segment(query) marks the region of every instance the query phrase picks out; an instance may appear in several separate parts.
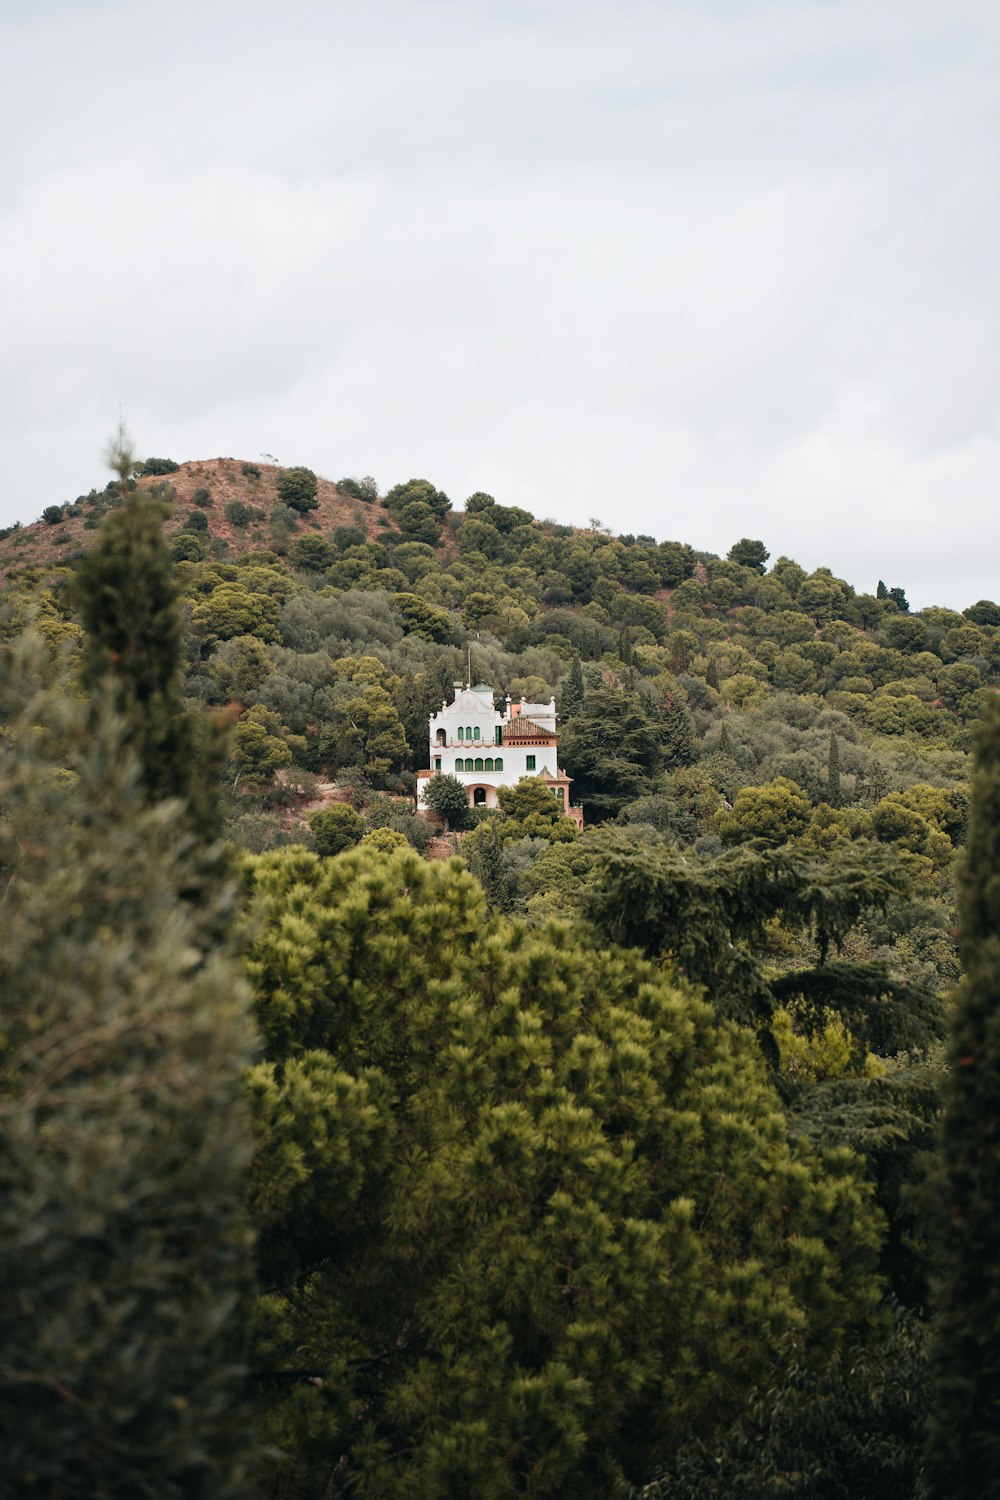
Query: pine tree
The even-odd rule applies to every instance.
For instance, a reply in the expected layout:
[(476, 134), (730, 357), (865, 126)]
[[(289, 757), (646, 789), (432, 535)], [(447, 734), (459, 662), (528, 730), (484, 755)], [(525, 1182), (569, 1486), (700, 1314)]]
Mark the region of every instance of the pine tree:
[(804, 1368), (821, 1368), (849, 1335), (878, 1324), (877, 1221), (847, 1152), (820, 1161), (795, 1154), (751, 1036), (715, 1021), (709, 1006), (634, 954), (594, 949), (563, 927), (530, 928), (488, 915), (481, 888), (456, 861), (423, 862), (407, 851), (383, 859), (362, 848), (327, 861), (297, 849), (260, 857), (249, 872), (256, 894), (249, 961), (267, 1052), (250, 1076), (259, 1148), (251, 1181), (265, 1294), (255, 1324), (270, 1496), (352, 1493), (401, 1500), (434, 1496), (598, 1500), (683, 1442), (731, 1419), (755, 1382), (769, 1386), (794, 1348)]
[(135, 753), (135, 726), (119, 719), (102, 693), (92, 710), (70, 693), (37, 696), (18, 721), (9, 712), (33, 671), (30, 650), (23, 646), (0, 662), (0, 722), (7, 720), (9, 740), (0, 753), (0, 878), (5, 896), (0, 903), (0, 1494), (85, 1500), (158, 1500), (180, 1495), (210, 1500), (246, 1494), (250, 1449), (240, 1414), (251, 1242), (243, 1204), (251, 1138), (240, 1079), (253, 1053), (244, 985), (230, 953), (205, 947), (205, 930), (226, 928), (236, 898), (229, 886), (202, 881), (202, 854), (172, 800), (155, 802)]
[(977, 763), (960, 900), (960, 949), (966, 973), (954, 1004), (942, 1147), (940, 1202), (941, 1266), (933, 1356), (935, 1392), (927, 1458), (928, 1494), (935, 1500), (987, 1500), (1000, 1494), (1000, 1025), (1000, 701), (988, 701), (977, 739)]

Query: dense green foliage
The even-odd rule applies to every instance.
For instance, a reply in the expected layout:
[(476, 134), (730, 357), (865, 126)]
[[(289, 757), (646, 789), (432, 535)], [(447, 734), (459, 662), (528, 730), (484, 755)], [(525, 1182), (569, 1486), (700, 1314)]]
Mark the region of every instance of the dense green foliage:
[(953, 1011), (942, 1140), (942, 1172), (939, 1184), (942, 1264), (936, 1299), (937, 1315), (934, 1348), (935, 1397), (928, 1453), (929, 1494), (936, 1500), (968, 1500), (1000, 1494), (1000, 1286), (996, 1252), (1000, 1189), (1000, 773), (1000, 703), (989, 703), (981, 726), (961, 900), (961, 950), (966, 972)]
[(808, 1500), (914, 1500), (919, 1480), (921, 1448), (928, 1408), (924, 1329), (916, 1318), (902, 1316), (887, 1342), (839, 1354), (818, 1374), (791, 1362), (779, 1386), (754, 1393), (744, 1421), (708, 1443), (694, 1443), (683, 1448), (663, 1475), (633, 1495), (634, 1500)]
[(315, 473), (311, 469), (300, 466), (283, 470), (277, 479), (277, 492), (282, 502), (294, 511), (303, 512), (316, 508), (318, 503), (316, 498), (318, 485)]
[[(937, 1200), (956, 1209), (944, 1245), (935, 1493), (989, 1493), (995, 1341), (990, 1286), (989, 1038), (998, 810), (984, 790), (973, 818), (959, 960), (954, 876), (967, 836), (970, 745), (1000, 679), (1000, 605), (913, 611), (897, 582), (864, 595), (823, 567), (811, 573), (744, 537), (721, 559), (682, 543), (560, 527), (477, 491), (461, 512), (426, 478), (379, 490), (369, 477), (320, 488), (312, 472), (227, 463), (174, 471), (158, 497), (119, 433), (112, 484), (61, 507), (36, 533), (59, 545), (101, 525), (97, 550), (31, 570), (25, 531), (1, 539), (0, 651), (31, 625), (43, 643), (38, 670), (49, 687), (65, 667), (93, 744), (35, 730), (21, 747), (33, 789), (20, 808), (14, 914), (29, 887), (72, 902), (71, 941), (99, 923), (117, 883), (59, 886), (47, 852), (66, 819), (84, 871), (118, 800), (111, 864), (138, 870), (140, 842), (163, 872), (148, 884), (158, 911), (181, 904), (143, 949), (125, 921), (121, 949), (140, 976), (160, 964), (168, 1003), (184, 945), (200, 954), (189, 975), (229, 974), (232, 913), (213, 834), (225, 723), (225, 829), (235, 844), (266, 857), (249, 872), (251, 963), (267, 1056), (250, 1075), (257, 1144), (251, 1191), (262, 1242), (253, 1363), (268, 1494), (605, 1494), (619, 1475), (657, 1495), (915, 1495), (932, 1250), (918, 1188), (933, 1150), (944, 1074), (938, 1037), (964, 961), (947, 1170)], [(464, 788), (431, 781), (468, 870), (419, 862), (434, 826), (414, 813), (415, 773), (428, 764), (427, 721), (471, 668), (514, 701), (558, 699), (561, 761), (586, 820), (580, 835), (541, 780), (503, 791), (499, 811), (468, 813)], [(85, 758), (112, 755), (120, 760), (100, 802)], [(890, 1344), (876, 1301), (890, 1290), (903, 1309)], [(190, 1039), (194, 1059), (218, 1003), (207, 991)], [(190, 1066), (207, 1108), (230, 1085)], [(224, 1371), (204, 1404), (208, 1431), (230, 1388)], [(94, 1076), (130, 1076), (130, 1058), (110, 1050)], [(31, 1066), (17, 1033), (7, 1100)], [(60, 970), (52, 1004), (76, 993)], [(201, 1280), (181, 1311), (200, 1317)], [(80, 966), (54, 938), (52, 962)]]
[(197, 844), (181, 801), (152, 798), (148, 770), (136, 760), (134, 725), (119, 718), (100, 687), (91, 705), (56, 688), (30, 692), (51, 668), (42, 647), (6, 648), (0, 663), (0, 699), (5, 727), (0, 758), (0, 1173), (0, 1491), (6, 1495), (102, 1497), (236, 1496), (248, 1493), (251, 1434), (241, 1412), (251, 1244), (243, 1193), (251, 1139), (239, 1078), (253, 1056), (245, 987), (223, 934), (233, 928), (235, 893)]
[(352, 853), (330, 862), (295, 850), (266, 857), (251, 869), (257, 934), (248, 958), (267, 1055), (249, 1074), (260, 1145), (251, 1180), (265, 1293), (258, 1316), (258, 1373), (268, 1439), (286, 1458), (269, 1466), (268, 1494), (316, 1494), (338, 1473), (354, 1493), (375, 1496), (605, 1495), (615, 1475), (639, 1476), (657, 1451), (734, 1413), (752, 1382), (768, 1378), (793, 1351), (812, 1369), (851, 1331), (877, 1322), (877, 1222), (846, 1152), (815, 1160), (790, 1151), (778, 1103), (748, 1036), (715, 1021), (708, 1006), (633, 956), (587, 952), (564, 927), (533, 930), (488, 921), (479, 886), (456, 865)]

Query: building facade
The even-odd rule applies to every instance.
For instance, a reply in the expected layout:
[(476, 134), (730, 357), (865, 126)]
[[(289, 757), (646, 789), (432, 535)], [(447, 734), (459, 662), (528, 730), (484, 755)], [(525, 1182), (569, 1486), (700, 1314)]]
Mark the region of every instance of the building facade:
[(558, 741), (555, 698), (546, 703), (513, 702), (508, 694), (504, 714), (496, 710), (491, 686), (456, 683), (453, 703), (445, 703), (429, 720), (429, 767), (418, 772), (417, 807), (425, 807), (424, 792), (429, 779), (438, 774), (452, 774), (468, 788), (470, 807), (497, 807), (497, 789), (514, 785), (525, 776), (539, 776), (550, 788), (563, 813), (583, 828), (583, 809), (570, 806), (570, 778), (559, 771), (557, 756)]

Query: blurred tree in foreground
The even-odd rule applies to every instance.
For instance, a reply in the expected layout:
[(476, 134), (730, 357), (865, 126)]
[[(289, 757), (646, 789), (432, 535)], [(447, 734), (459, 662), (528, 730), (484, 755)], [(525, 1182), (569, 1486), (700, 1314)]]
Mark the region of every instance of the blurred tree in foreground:
[(178, 666), (179, 622), (157, 508), (130, 494), (82, 568), (77, 591), (88, 632), (84, 668), (89, 700), (57, 685), (31, 692), (52, 671), (32, 637), (10, 643), (0, 656), (0, 885), (0, 1493), (51, 1497), (233, 1497), (247, 1493), (250, 1440), (241, 1415), (242, 1359), (251, 1264), (244, 1184), (251, 1137), (240, 1080), (253, 1052), (245, 986), (226, 943), (237, 901), (222, 851), (208, 841), (219, 822), (210, 780), (195, 750), (210, 739), (181, 703)]
[[(174, 800), (151, 802), (125, 728), (105, 703), (90, 714), (78, 701), (53, 695), (34, 701), (20, 720), (9, 720), (0, 765), (0, 797), (5, 811), (0, 844), (0, 1178), (0, 1494), (100, 1497), (235, 1496), (244, 1493), (249, 1441), (239, 1414), (250, 1246), (242, 1186), (250, 1141), (239, 1077), (252, 1055), (244, 987), (226, 951), (205, 951), (205, 933), (231, 924), (234, 894), (224, 883), (203, 881), (204, 862)], [(2, 662), (20, 694), (31, 665), (24, 648)], [(0, 711), (13, 697), (10, 680), (0, 684)], [(183, 898), (196, 885), (200, 907)]]
[(939, 1220), (942, 1256), (933, 1357), (935, 1389), (927, 1457), (929, 1494), (936, 1500), (982, 1500), (1000, 1494), (1000, 1257), (997, 1252), (1000, 1193), (1000, 703), (994, 698), (986, 705), (977, 743), (978, 755), (960, 900), (960, 949), (966, 972), (953, 1009), (950, 1056), (951, 1071), (945, 1094)]

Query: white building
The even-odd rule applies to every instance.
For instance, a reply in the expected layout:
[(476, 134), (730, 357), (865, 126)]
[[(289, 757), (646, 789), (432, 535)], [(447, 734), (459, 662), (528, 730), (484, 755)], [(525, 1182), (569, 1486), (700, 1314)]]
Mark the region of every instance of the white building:
[(468, 788), (470, 807), (497, 807), (497, 788), (512, 786), (526, 776), (541, 776), (559, 802), (562, 811), (583, 828), (582, 808), (569, 806), (570, 778), (559, 771), (557, 759), (557, 723), (554, 697), (547, 703), (513, 703), (508, 694), (503, 715), (495, 709), (492, 686), (455, 683), (455, 697), (450, 705), (446, 703), (429, 720), (429, 768), (417, 772), (417, 798), (419, 807), (425, 807), (424, 791), (429, 780), (437, 774), (452, 774)]

